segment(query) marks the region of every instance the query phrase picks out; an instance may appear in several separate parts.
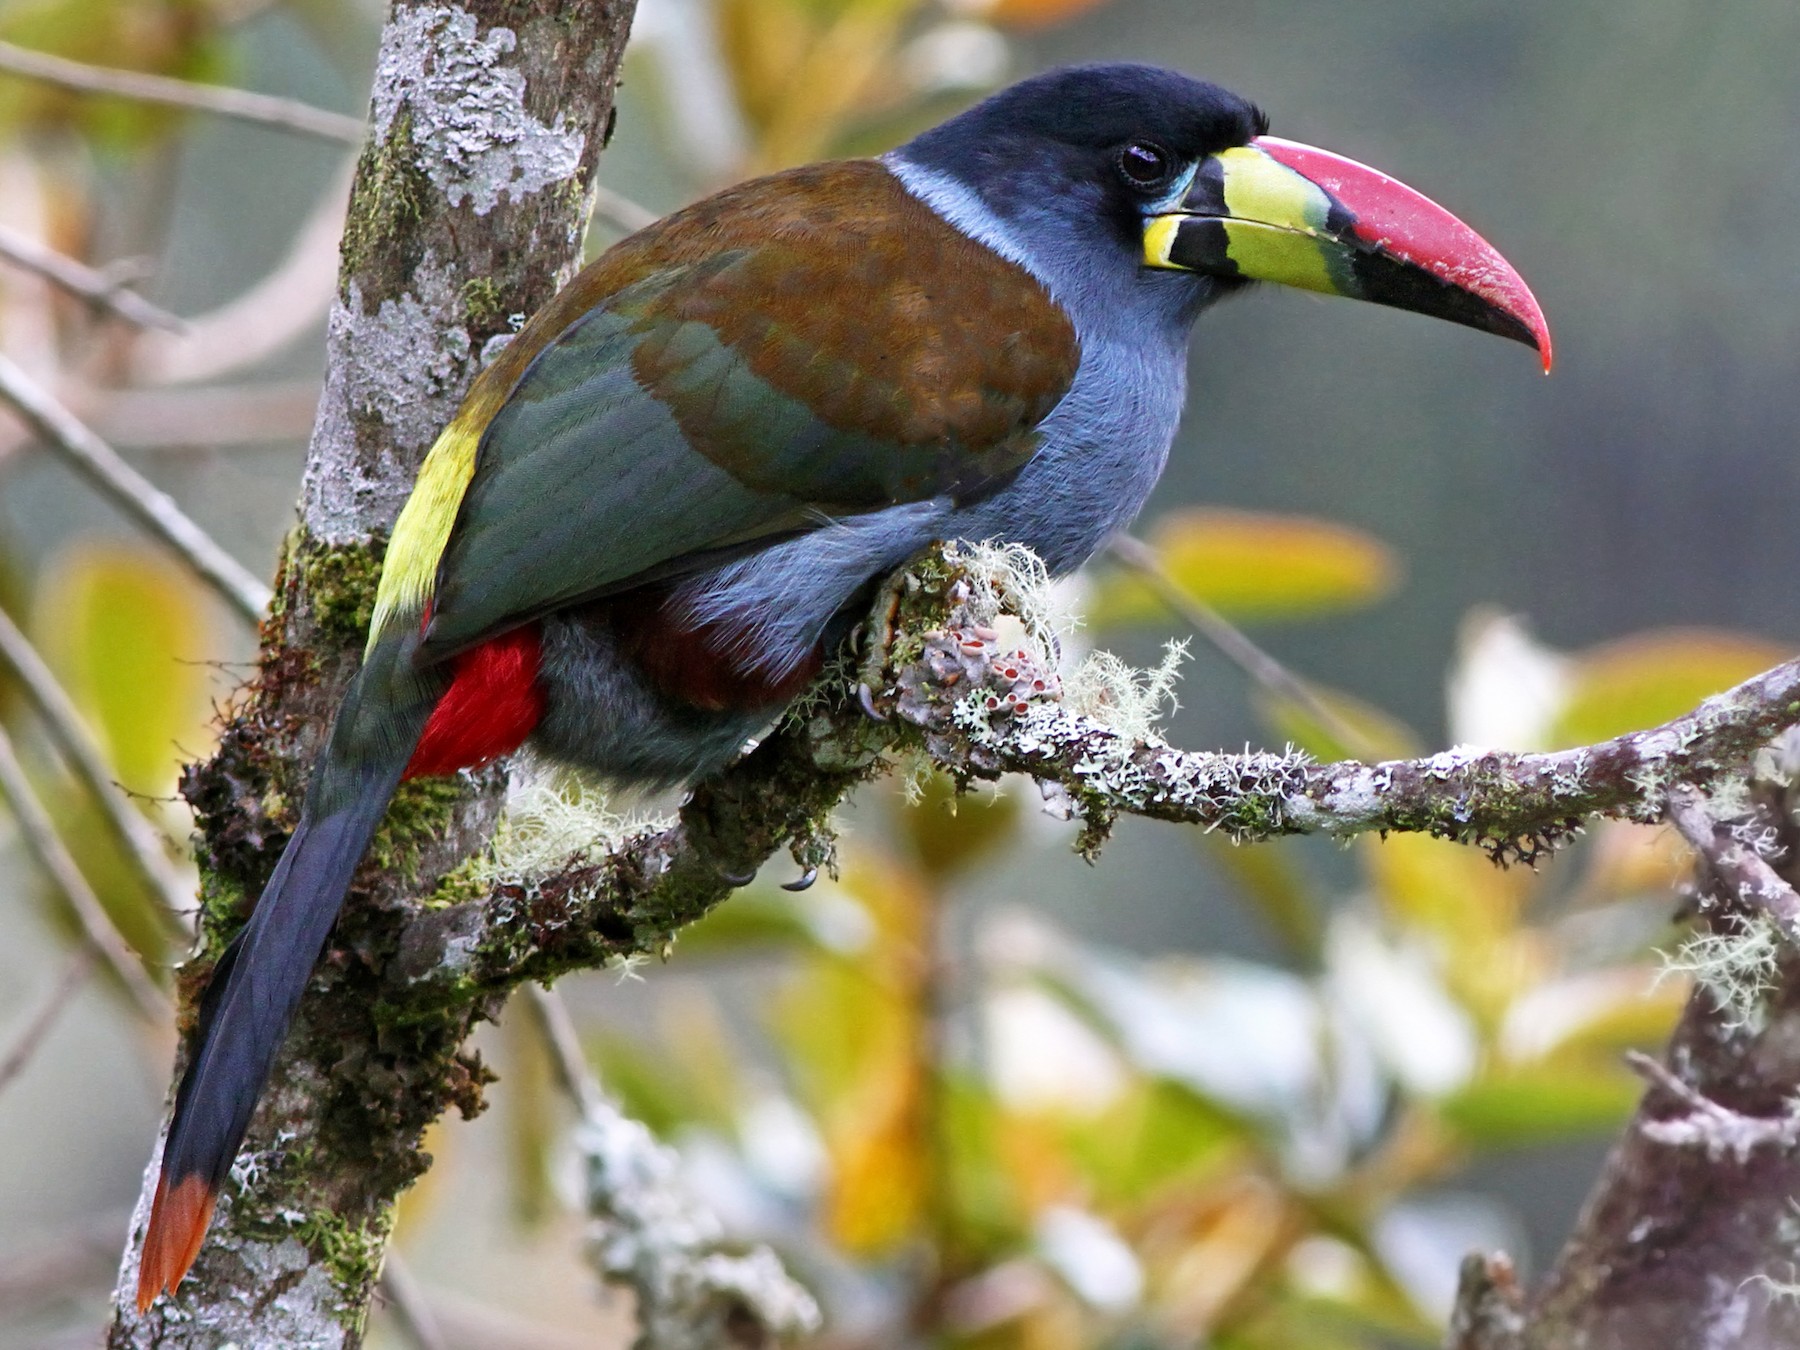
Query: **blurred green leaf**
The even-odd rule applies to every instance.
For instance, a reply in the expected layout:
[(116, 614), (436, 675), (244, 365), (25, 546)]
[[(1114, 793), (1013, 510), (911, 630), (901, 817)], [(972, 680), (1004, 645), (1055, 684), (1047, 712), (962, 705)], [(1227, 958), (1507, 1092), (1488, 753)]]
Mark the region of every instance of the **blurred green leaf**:
[(542, 1034), (526, 1001), (527, 991), (520, 990), (512, 1000), (501, 1023), (507, 1063), (503, 1076), (508, 1087), (503, 1099), (510, 1202), (515, 1217), (524, 1227), (536, 1226), (557, 1211), (551, 1180), (551, 1158), (561, 1123), (558, 1096)]
[[(66, 781), (33, 775), (41, 797), (52, 814), (58, 833), (111, 920), (132, 949), (142, 954), (153, 967), (170, 956), (171, 930), (160, 908), (162, 899), (150, 890), (112, 844), (110, 832), (99, 809), (85, 793)], [(80, 926), (57, 892), (43, 882), (41, 894), (58, 909), (58, 924), (73, 942), (80, 941)]]
[[(1158, 520), (1146, 540), (1157, 550), (1170, 577), (1182, 589), (1234, 622), (1311, 618), (1359, 608), (1387, 595), (1401, 579), (1399, 559), (1384, 543), (1359, 530), (1317, 518), (1194, 507), (1168, 513)], [(1164, 621), (1168, 611), (1142, 578), (1114, 568), (1102, 579), (1089, 613), (1097, 626)]]
[(1072, 1120), (1064, 1128), (1067, 1142), (1085, 1184), (1091, 1186), (1102, 1207), (1114, 1210), (1145, 1203), (1162, 1189), (1179, 1187), (1229, 1166), (1253, 1142), (1250, 1126), (1186, 1086), (1168, 1079), (1145, 1077), (1116, 1104), (1094, 1117)]
[(1691, 710), (1700, 701), (1791, 657), (1791, 650), (1741, 634), (1706, 629), (1671, 629), (1635, 635), (1579, 655), (1571, 675), (1571, 696), (1554, 725), (1555, 745), (1582, 745), (1660, 724)]
[(1557, 1065), (1485, 1076), (1437, 1103), (1441, 1117), (1475, 1147), (1487, 1148), (1516, 1146), (1615, 1130), (1630, 1113), (1642, 1093), (1642, 1083), (1627, 1072), (1603, 1061), (1579, 1065)]
[(678, 946), (684, 959), (697, 955), (745, 954), (753, 950), (777, 951), (814, 945), (816, 937), (804, 911), (807, 898), (784, 892), (774, 885), (761, 883), (733, 894), (726, 903), (717, 906), (703, 918), (681, 930)]
[[(26, 48), (92, 65), (212, 83), (225, 83), (226, 62), (221, 9), (207, 0), (0, 0), (0, 39)], [(183, 112), (138, 101), (59, 89), (51, 84), (0, 74), (0, 134), (20, 130), (73, 130), (103, 142), (128, 144), (163, 134), (183, 123)]]
[(1308, 966), (1316, 965), (1323, 935), (1321, 910), (1308, 879), (1301, 874), (1293, 851), (1235, 845), (1220, 834), (1195, 832), (1191, 836), (1207, 857), (1230, 875), (1243, 897), (1249, 901), (1295, 959)]
[(618, 1098), (627, 1113), (640, 1120), (664, 1139), (675, 1137), (685, 1125), (701, 1124), (727, 1135), (736, 1128), (738, 1104), (743, 1100), (741, 1065), (745, 1057), (714, 1002), (708, 996), (684, 991), (661, 1000), (659, 1024), (653, 1036), (634, 1036), (608, 1031), (584, 1037), (584, 1049), (598, 1069), (603, 1087)]

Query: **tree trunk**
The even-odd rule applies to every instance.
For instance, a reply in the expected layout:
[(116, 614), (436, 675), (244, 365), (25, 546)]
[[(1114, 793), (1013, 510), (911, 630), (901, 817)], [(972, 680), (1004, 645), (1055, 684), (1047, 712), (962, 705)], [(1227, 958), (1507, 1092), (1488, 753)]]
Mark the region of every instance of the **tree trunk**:
[[(365, 636), (384, 540), (424, 454), (491, 348), (548, 299), (578, 266), (595, 165), (611, 123), (614, 83), (636, 0), (473, 0), (464, 7), (394, 5), (383, 35), (371, 104), (371, 131), (359, 161), (343, 239), (339, 294), (329, 322), (326, 385), (308, 458), (297, 526), (287, 540), (258, 670), (209, 763), (190, 767), (182, 789), (198, 814), (203, 913), (200, 950), (180, 976), (186, 1017), (215, 959), (246, 916), (293, 826), (309, 772)], [(360, 1342), (399, 1192), (429, 1166), (420, 1135), (448, 1106), (478, 1112), (486, 1071), (460, 1044), (484, 1008), (467, 1004), (403, 1018), (382, 1016), (380, 976), (420, 898), (485, 840), (494, 820), (498, 777), (477, 784), (415, 783), (402, 788), (365, 863), (288, 1039), (233, 1176), (226, 1189), (200, 1260), (178, 1292), (139, 1317), (132, 1296), (158, 1159), (148, 1168), (116, 1292), (110, 1347), (353, 1347)]]

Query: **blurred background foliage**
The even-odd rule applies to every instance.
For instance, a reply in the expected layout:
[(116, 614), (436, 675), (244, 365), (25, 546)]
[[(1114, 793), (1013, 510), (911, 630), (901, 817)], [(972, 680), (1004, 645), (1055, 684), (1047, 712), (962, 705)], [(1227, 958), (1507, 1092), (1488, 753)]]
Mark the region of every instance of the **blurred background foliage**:
[[(1086, 618), (1071, 646), (1105, 645), (1142, 664), (1201, 612), (1246, 628), (1304, 677), (1306, 698), (1258, 682), (1198, 643), (1165, 732), (1187, 746), (1295, 742), (1320, 755), (1421, 753), (1453, 742), (1524, 749), (1578, 744), (1663, 720), (1792, 650), (1800, 462), (1790, 451), (1800, 292), (1786, 237), (1800, 206), (1800, 89), (1790, 77), (1800, 12), (1774, 1), (1430, 5), (1421, 0), (643, 0), (604, 185), (659, 212), (750, 172), (889, 146), (1015, 75), (1070, 59), (1156, 59), (1225, 81), (1273, 112), (1276, 130), (1382, 164), (1477, 222), (1532, 279), (1558, 333), (1556, 380), (1501, 344), (1387, 313), (1267, 293), (1208, 315), (1195, 342), (1192, 406), (1166, 480), (1142, 525), (1168, 583), (1103, 559), (1064, 598)], [(668, 964), (563, 982), (603, 1084), (681, 1153), (685, 1179), (737, 1236), (771, 1241), (828, 1307), (828, 1346), (1360, 1348), (1435, 1343), (1464, 1251), (1504, 1246), (1538, 1270), (1552, 1258), (1605, 1145), (1638, 1094), (1619, 1052), (1662, 1040), (1686, 991), (1658, 974), (1685, 860), (1666, 834), (1608, 824), (1541, 869), (1496, 870), (1479, 852), (1417, 838), (1235, 849), (1214, 837), (1127, 821), (1096, 869), (1069, 855), (1071, 830), (1021, 787), (960, 798), (939, 780), (867, 790), (844, 815), (843, 876), (795, 896), (765, 879), (686, 934)], [(316, 391), (349, 148), (0, 75), (0, 225), (104, 269), (188, 320), (181, 335), (131, 328), (0, 260), (0, 347), (112, 440), (255, 570), (268, 571), (291, 505)], [(80, 928), (0, 816), (0, 1347), (91, 1342), (165, 1087), (173, 1037), (96, 977), (42, 1036), (29, 1028), (67, 983)], [(31, 637), (138, 811), (180, 866), (179, 765), (207, 751), (213, 708), (243, 676), (254, 636), (0, 416), (0, 605)], [(404, 1200), (399, 1243), (457, 1345), (626, 1344), (630, 1310), (598, 1305), (580, 1261), (566, 1109), (530, 1023), (511, 1011), (482, 1043), (502, 1074), (488, 1117), (434, 1131), (435, 1170)], [(0, 0), (0, 40), (112, 67), (220, 81), (359, 112), (382, 14), (370, 0)], [(18, 681), (0, 668), (0, 725), (104, 910), (164, 988), (187, 920), (130, 866)]]

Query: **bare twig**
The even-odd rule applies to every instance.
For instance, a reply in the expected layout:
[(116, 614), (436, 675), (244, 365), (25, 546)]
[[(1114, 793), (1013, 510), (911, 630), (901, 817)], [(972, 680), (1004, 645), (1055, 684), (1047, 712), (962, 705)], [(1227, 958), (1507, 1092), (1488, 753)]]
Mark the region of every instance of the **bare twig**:
[(380, 1278), (380, 1289), (387, 1298), (395, 1319), (404, 1335), (417, 1350), (448, 1350), (448, 1345), (434, 1310), (411, 1272), (408, 1264), (394, 1247), (390, 1246), (386, 1253)]
[(1474, 1254), (1464, 1258), (1459, 1271), (1459, 1285), (1446, 1336), (1446, 1350), (1524, 1350), (1527, 1321), (1526, 1301), (1511, 1260), (1507, 1256)]
[(594, 216), (629, 235), (654, 223), (659, 217), (655, 212), (603, 185), (594, 187)]
[(97, 309), (104, 310), (139, 327), (159, 328), (171, 332), (183, 332), (184, 325), (178, 317), (148, 301), (126, 287), (124, 279), (57, 252), (23, 233), (0, 225), (0, 259), (39, 276)]
[(134, 344), (130, 357), (132, 373), (140, 381), (157, 385), (215, 380), (252, 366), (304, 335), (322, 333), (329, 306), (336, 293), (337, 266), (353, 167), (347, 164), (315, 201), (278, 264), (228, 301), (188, 320), (186, 333), (179, 336), (147, 335)]
[(1689, 1110), (1687, 1115), (1670, 1119), (1639, 1119), (1639, 1131), (1656, 1142), (1675, 1147), (1703, 1149), (1711, 1158), (1731, 1154), (1741, 1165), (1755, 1149), (1772, 1147), (1790, 1150), (1800, 1146), (1800, 1111), (1789, 1110), (1777, 1116), (1753, 1116), (1728, 1108), (1704, 1095), (1651, 1056), (1635, 1050), (1626, 1052), (1627, 1064), (1649, 1082), (1673, 1096)]
[(159, 900), (162, 912), (185, 934), (179, 918), (192, 904), (192, 888), (168, 857), (161, 833), (132, 806), (114, 779), (81, 714), (26, 637), (4, 610), (0, 610), (0, 664), (16, 677), (63, 758), (99, 808), (125, 858)]
[(217, 591), (254, 625), (259, 622), (271, 599), (271, 590), (224, 550), (165, 494), (129, 466), (118, 454), (4, 355), (0, 355), (0, 399), (11, 405), (49, 447), (77, 469), (116, 504), (165, 542), (188, 567)]
[(654, 1138), (643, 1123), (625, 1116), (615, 1104), (603, 1098), (596, 1109), (585, 1113), (574, 1137), (585, 1165), (588, 1212), (596, 1220), (589, 1246), (591, 1261), (602, 1278), (630, 1287), (636, 1298), (640, 1348), (772, 1344), (817, 1330), (821, 1317), (815, 1299), (788, 1275), (772, 1250), (761, 1243), (744, 1248), (728, 1243), (719, 1219), (691, 1196), (680, 1175), (677, 1152)]
[(1718, 820), (1708, 808), (1704, 795), (1689, 785), (1682, 785), (1669, 790), (1668, 819), (1701, 857), (1703, 868), (1745, 906), (1768, 915), (1792, 941), (1800, 941), (1800, 895), (1754, 847), (1737, 837), (1726, 823)]
[(93, 946), (83, 944), (70, 956), (60, 977), (0, 1060), (0, 1093), (4, 1090), (26, 1067), (90, 975), (96, 958)]
[(163, 1024), (170, 1014), (170, 1003), (149, 979), (143, 967), (124, 940), (55, 831), (53, 823), (33, 791), (8, 735), (0, 728), (0, 795), (8, 804), (30, 853), (71, 905), (87, 938), (123, 983), (142, 1014), (154, 1024)]
[(366, 129), (360, 119), (324, 110), (293, 100), (226, 87), (201, 84), (158, 75), (90, 65), (0, 41), (0, 71), (79, 92), (111, 96), (218, 115), (352, 145), (361, 145)]
[(108, 389), (91, 391), (91, 418), (98, 435), (117, 448), (155, 450), (261, 445), (274, 441), (303, 441), (311, 429), (321, 390), (316, 378), (201, 387)]
[(1122, 565), (1142, 578), (1164, 604), (1265, 690), (1300, 707), (1346, 749), (1364, 758), (1379, 758), (1379, 749), (1362, 733), (1321, 700), (1308, 685), (1213, 608), (1188, 592), (1171, 576), (1155, 548), (1131, 535), (1118, 533), (1109, 543), (1109, 552)]
[(527, 987), (529, 1002), (551, 1058), (560, 1085), (585, 1117), (606, 1105), (606, 1099), (584, 1056), (575, 1026), (564, 1002), (554, 990), (536, 982)]

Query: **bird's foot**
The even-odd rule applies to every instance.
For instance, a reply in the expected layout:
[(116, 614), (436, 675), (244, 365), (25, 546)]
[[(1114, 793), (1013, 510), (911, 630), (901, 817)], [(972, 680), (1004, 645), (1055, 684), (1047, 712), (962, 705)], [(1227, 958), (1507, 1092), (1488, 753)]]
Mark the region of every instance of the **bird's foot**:
[(819, 872), (819, 868), (815, 866), (807, 866), (799, 877), (790, 882), (782, 883), (782, 889), (791, 892), (801, 892), (809, 889), (817, 879)]
[(867, 718), (878, 723), (886, 723), (890, 721), (890, 717), (875, 706), (873, 692), (868, 682), (859, 682), (856, 687), (856, 694), (858, 705)]
[(896, 633), (902, 597), (912, 580), (903, 567), (889, 577), (881, 586), (865, 620), (857, 626), (857, 638), (863, 650), (863, 657), (857, 673), (857, 700), (863, 711), (873, 720), (884, 723), (889, 719), (874, 707), (874, 691), (884, 686), (883, 674)]

